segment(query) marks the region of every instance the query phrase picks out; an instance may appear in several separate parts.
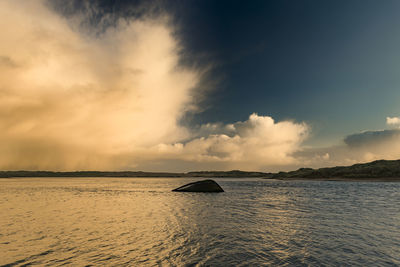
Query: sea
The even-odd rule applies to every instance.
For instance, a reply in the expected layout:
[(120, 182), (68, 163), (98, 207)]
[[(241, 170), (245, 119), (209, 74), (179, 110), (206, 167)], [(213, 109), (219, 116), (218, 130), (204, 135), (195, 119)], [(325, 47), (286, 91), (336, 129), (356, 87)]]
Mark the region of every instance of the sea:
[(0, 266), (400, 266), (400, 183), (394, 182), (308, 181), (285, 181), (275, 180), (214, 178), (226, 192), (220, 193), (205, 193), (171, 192), (175, 187), (201, 179), (183, 178), (14, 178), (0, 180)]

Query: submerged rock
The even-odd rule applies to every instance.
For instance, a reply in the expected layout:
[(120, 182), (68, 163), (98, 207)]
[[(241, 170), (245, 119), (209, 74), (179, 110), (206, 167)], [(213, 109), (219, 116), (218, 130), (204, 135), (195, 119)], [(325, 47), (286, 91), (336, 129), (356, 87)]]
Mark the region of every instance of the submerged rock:
[(184, 185), (173, 190), (171, 191), (178, 192), (224, 192), (224, 191), (215, 181), (211, 180), (203, 180)]

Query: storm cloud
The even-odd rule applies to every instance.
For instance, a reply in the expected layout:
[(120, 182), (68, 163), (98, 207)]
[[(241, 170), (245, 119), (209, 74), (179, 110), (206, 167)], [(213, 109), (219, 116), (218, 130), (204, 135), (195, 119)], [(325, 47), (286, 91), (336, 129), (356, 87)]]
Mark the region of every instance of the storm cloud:
[(365, 147), (376, 146), (387, 143), (392, 143), (395, 141), (400, 139), (400, 130), (398, 129), (388, 129), (390, 130), (372, 131), (367, 131), (360, 133), (354, 134), (347, 136), (344, 140), (345, 144), (349, 146), (350, 147)]
[[(400, 158), (400, 129), (385, 129), (387, 130), (370, 131), (366, 131), (349, 135), (343, 139), (343, 143), (333, 146), (317, 148), (307, 147), (303, 147), (293, 155), (298, 161), (303, 163), (306, 166), (315, 167), (328, 166), (349, 165), (357, 163), (383, 159), (391, 160)], [(295, 167), (301, 167), (300, 165)]]
[(270, 164), (286, 164), (296, 160), (290, 155), (297, 150), (307, 134), (306, 124), (288, 121), (278, 122), (267, 116), (251, 115), (247, 121), (227, 125), (207, 124), (191, 128), (183, 126), (179, 122), (187, 112), (196, 109), (196, 100), (203, 92), (193, 91), (202, 78), (202, 70), (179, 65), (181, 48), (167, 15), (118, 19), (95, 26), (102, 29), (88, 35), (85, 14), (80, 14), (66, 18), (58, 13), (43, 1), (30, 1), (0, 1), (0, 14), (3, 22), (0, 26), (1, 35), (0, 50), (0, 169), (36, 169), (59, 170), (96, 169), (100, 170), (137, 169), (155, 162), (160, 166), (170, 166), (168, 162), (174, 159), (177, 163), (172, 169), (181, 170), (179, 162), (208, 162), (217, 168), (243, 167), (252, 168), (264, 168)]

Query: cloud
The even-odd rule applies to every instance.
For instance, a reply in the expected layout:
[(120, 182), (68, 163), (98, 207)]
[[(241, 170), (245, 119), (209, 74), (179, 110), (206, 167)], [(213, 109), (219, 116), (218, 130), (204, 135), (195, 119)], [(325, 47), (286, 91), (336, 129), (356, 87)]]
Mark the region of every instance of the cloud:
[(220, 162), (226, 169), (237, 168), (250, 170), (253, 169), (265, 169), (272, 166), (281, 166), (295, 163), (296, 159), (291, 155), (295, 152), (300, 149), (301, 142), (307, 137), (309, 129), (305, 123), (297, 123), (289, 121), (275, 122), (271, 117), (265, 116), (260, 116), (254, 113), (250, 116), (248, 120), (225, 125), (221, 124), (207, 124), (200, 127), (201, 136), (193, 139), (185, 143), (177, 143), (172, 145), (162, 144), (158, 146), (158, 150), (169, 157), (199, 162)]
[[(305, 166), (315, 167), (328, 166), (349, 165), (357, 163), (383, 159), (391, 160), (400, 158), (400, 129), (396, 128), (395, 129), (391, 129), (367, 131), (348, 135), (343, 140), (343, 144), (339, 144), (334, 146), (317, 148), (303, 147), (293, 154), (294, 157)], [(400, 119), (396, 117), (387, 117), (386, 121), (388, 125), (395, 125), (399, 123)], [(299, 165), (295, 167), (303, 167)]]
[(400, 129), (388, 129), (390, 130), (367, 131), (346, 136), (343, 144), (329, 147), (315, 148), (307, 148), (303, 147), (293, 154), (296, 159), (304, 165), (299, 165), (293, 166), (293, 169), (297, 167), (307, 166), (311, 167), (332, 166), (349, 165), (362, 162), (367, 162), (382, 159), (388, 159), (388, 160), (400, 158)]
[(202, 70), (179, 65), (181, 48), (167, 16), (150, 17), (142, 16), (138, 19), (109, 18), (97, 21), (102, 25), (88, 25), (85, 14), (63, 17), (43, 1), (0, 1), (0, 15), (2, 19), (0, 26), (0, 103), (0, 169), (11, 169), (86, 170), (155, 169), (182, 170), (186, 166), (222, 169), (227, 168), (263, 168), (267, 166), (289, 164), (297, 161), (291, 155), (298, 150), (308, 131), (307, 125), (290, 121), (276, 122), (270, 117), (252, 114), (247, 121), (230, 124), (207, 124), (191, 129), (178, 123), (186, 113), (196, 108), (196, 101), (203, 92), (193, 91), (202, 79)]
[(400, 118), (398, 117), (387, 117), (386, 119), (386, 123), (389, 125), (399, 125), (400, 123)]
[(363, 147), (376, 146), (390, 142), (390, 143), (400, 138), (400, 130), (396, 129), (391, 130), (369, 131), (361, 132), (363, 133), (354, 134), (347, 136), (344, 140), (345, 143), (350, 147)]
[(400, 156), (400, 129), (390, 129), (392, 130), (369, 131), (357, 134), (351, 135), (345, 138), (345, 142), (348, 147), (358, 153), (361, 161), (367, 161), (381, 159), (398, 159)]
[[(181, 65), (182, 49), (167, 16), (158, 12), (156, 17), (142, 15), (135, 19), (113, 17), (108, 15), (91, 25), (92, 17), (98, 18), (99, 13), (87, 4), (84, 13), (63, 17), (42, 0), (22, 1), (0, 1), (1, 32), (0, 41), (0, 169), (95, 170), (117, 170), (128, 169), (178, 171), (206, 169), (233, 169), (274, 171), (307, 166), (318, 167), (350, 164), (384, 158), (393, 159), (400, 157), (400, 129), (369, 131), (346, 136), (342, 145), (323, 148), (307, 148), (302, 143), (309, 135), (310, 129), (307, 124), (290, 121), (275, 122), (271, 117), (251, 114), (246, 121), (229, 123), (208, 123), (190, 128), (179, 123), (186, 114), (197, 109), (197, 101), (204, 99), (204, 92), (199, 90), (199, 84), (214, 84), (204, 79), (205, 70)], [(386, 117), (387, 125), (400, 125), (400, 117)]]
[(1, 35), (0, 46), (0, 138), (1, 146), (0, 167), (4, 169), (27, 168), (33, 169), (114, 168), (116, 163), (109, 159), (130, 152), (133, 148), (150, 146), (165, 142), (175, 142), (187, 136), (188, 131), (178, 124), (178, 119), (193, 105), (192, 90), (200, 78), (197, 70), (180, 68), (178, 63), (180, 47), (168, 25), (167, 18), (132, 20), (118, 20), (115, 26), (109, 27), (103, 32), (93, 37), (77, 30), (77, 26), (71, 24), (78, 19), (67, 20), (53, 11), (42, 1), (0, 1), (0, 14), (3, 22), (0, 26)]

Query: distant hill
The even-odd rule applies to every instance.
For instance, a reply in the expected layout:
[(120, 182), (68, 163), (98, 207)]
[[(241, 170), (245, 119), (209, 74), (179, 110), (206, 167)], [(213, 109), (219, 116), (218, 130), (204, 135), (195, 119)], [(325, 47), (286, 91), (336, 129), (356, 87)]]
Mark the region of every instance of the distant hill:
[(154, 172), (128, 171), (111, 172), (103, 171), (86, 171), (64, 172), (42, 171), (26, 171), (20, 170), (22, 171), (0, 171), (0, 178), (21, 177), (182, 177), (186, 174), (180, 173)]
[(186, 176), (191, 177), (220, 177), (220, 178), (224, 177), (228, 177), (245, 178), (243, 177), (250, 178), (262, 178), (269, 177), (273, 174), (269, 173), (259, 172), (250, 172), (237, 170), (234, 170), (230, 171), (205, 171), (189, 172), (185, 174)]
[(23, 177), (150, 177), (177, 177), (186, 178), (190, 177), (209, 178), (215, 177), (224, 178), (262, 178), (285, 179), (294, 179), (298, 178), (309, 179), (379, 179), (400, 180), (400, 160), (379, 160), (363, 164), (357, 164), (350, 166), (342, 166), (327, 168), (311, 169), (313, 168), (301, 168), (295, 171), (274, 173), (254, 172), (250, 172), (237, 170), (227, 171), (199, 171), (183, 173), (155, 172), (127, 171), (114, 172), (92, 171), (60, 172), (44, 171), (0, 171), (0, 178)]
[(357, 164), (350, 166), (342, 166), (327, 168), (311, 169), (313, 168), (301, 168), (295, 171), (285, 172), (281, 172), (274, 174), (271, 178), (283, 179), (298, 178), (316, 179), (321, 178), (332, 178), (365, 179), (383, 179), (387, 178), (398, 179), (400, 180), (400, 160), (378, 160), (368, 163), (361, 164)]
[(150, 177), (196, 177), (208, 177), (241, 178), (262, 178), (269, 177), (273, 174), (269, 173), (257, 172), (249, 172), (234, 170), (230, 171), (202, 171), (183, 173), (154, 172), (128, 171), (113, 172), (93, 171), (60, 172), (46, 171), (0, 171), (0, 178), (25, 177)]

